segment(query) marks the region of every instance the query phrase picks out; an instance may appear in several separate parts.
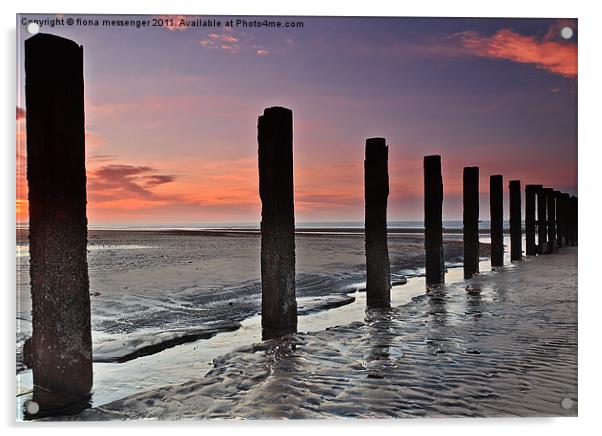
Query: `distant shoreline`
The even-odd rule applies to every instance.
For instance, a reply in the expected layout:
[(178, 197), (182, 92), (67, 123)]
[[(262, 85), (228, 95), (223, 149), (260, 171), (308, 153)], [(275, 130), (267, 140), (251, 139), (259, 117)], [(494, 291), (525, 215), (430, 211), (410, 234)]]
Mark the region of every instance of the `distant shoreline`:
[[(201, 228), (197, 229), (191, 228), (190, 229), (182, 228), (89, 228), (87, 233), (91, 234), (109, 232), (145, 233), (150, 232), (158, 234), (179, 235), (209, 235), (213, 236), (224, 235), (239, 235), (243, 234), (256, 235), (260, 235), (260, 229), (244, 228)], [(299, 235), (364, 235), (364, 229), (359, 227), (336, 227), (328, 228), (299, 227), (295, 229), (295, 233)], [(389, 228), (387, 232), (394, 235), (396, 234), (401, 235), (405, 234), (412, 235), (424, 235), (424, 228)], [(459, 235), (463, 234), (463, 228), (443, 228), (443, 234)], [(478, 234), (487, 235), (491, 232), (489, 228), (480, 228)], [(29, 229), (26, 227), (16, 227), (17, 232), (24, 232)], [(509, 228), (504, 228), (504, 234), (509, 234)]]

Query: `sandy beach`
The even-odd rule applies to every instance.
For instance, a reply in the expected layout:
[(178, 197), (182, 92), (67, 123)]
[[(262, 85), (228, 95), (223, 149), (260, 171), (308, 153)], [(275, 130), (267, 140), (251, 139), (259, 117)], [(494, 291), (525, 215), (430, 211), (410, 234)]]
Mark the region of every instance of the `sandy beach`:
[[(442, 288), (408, 298), (394, 298), (392, 310), (367, 310), (360, 320), (341, 322), (354, 317), (348, 312), (338, 316), (336, 324), (321, 330), (287, 336), (278, 340), (250, 343), (214, 359), (210, 370), (186, 382), (149, 390), (87, 410), (76, 416), (64, 419), (89, 420), (240, 418), (247, 419), (282, 418), (333, 418), (354, 417), (375, 418), (477, 416), (577, 416), (577, 248), (566, 248), (552, 255), (536, 257), (494, 271), (482, 270), (482, 274), (470, 280), (452, 279)], [(420, 285), (418, 276), (396, 289)], [(566, 398), (572, 399), (572, 408), (563, 408), (560, 402)], [(351, 304), (331, 312), (355, 306)]]
[[(261, 291), (259, 267), (260, 234), (256, 231), (247, 229), (182, 230), (91, 230), (89, 234), (88, 257), (91, 284), (94, 385), (91, 401), (92, 406), (100, 406), (127, 396), (170, 384), (178, 384), (204, 374), (210, 369), (213, 359), (234, 349), (260, 340), (260, 321)], [(364, 238), (362, 234), (322, 228), (297, 235), (297, 297), (301, 331), (315, 331), (363, 319), (365, 275)], [(393, 284), (400, 285), (410, 281), (409, 285), (398, 286), (394, 296), (399, 303), (424, 292), (424, 284), (420, 282), (424, 269), (423, 235), (408, 233), (394, 233), (389, 238)], [(31, 397), (32, 375), (24, 362), (23, 345), (31, 333), (31, 303), (29, 285), (27, 231), (18, 230), (17, 268), (18, 279), (17, 332), (17, 404), (21, 404)], [(446, 264), (451, 270), (461, 265), (462, 255), (461, 235), (447, 235), (445, 242)], [(484, 242), (481, 255), (487, 256), (488, 245)]]

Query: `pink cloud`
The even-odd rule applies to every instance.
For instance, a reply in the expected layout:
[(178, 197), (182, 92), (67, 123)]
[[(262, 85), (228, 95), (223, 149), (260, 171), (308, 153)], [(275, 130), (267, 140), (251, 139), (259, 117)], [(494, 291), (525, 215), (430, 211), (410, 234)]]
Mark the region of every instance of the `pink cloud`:
[(573, 43), (563, 42), (552, 40), (550, 31), (542, 39), (534, 36), (525, 36), (517, 33), (510, 29), (503, 29), (491, 36), (485, 36), (476, 32), (468, 31), (456, 34), (451, 37), (459, 40), (463, 49), (470, 54), (483, 57), (507, 60), (524, 64), (531, 64), (541, 69), (570, 78), (575, 78), (577, 74), (577, 45)]
[(204, 38), (198, 42), (201, 46), (208, 49), (221, 50), (231, 53), (236, 53), (240, 51), (241, 47), (239, 38), (226, 31), (222, 33), (212, 33), (208, 34), (206, 38)]

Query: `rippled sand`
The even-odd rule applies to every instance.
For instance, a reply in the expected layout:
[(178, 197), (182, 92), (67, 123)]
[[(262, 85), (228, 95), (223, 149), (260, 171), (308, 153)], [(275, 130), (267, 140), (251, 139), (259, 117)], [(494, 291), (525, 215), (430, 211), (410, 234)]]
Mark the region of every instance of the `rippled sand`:
[[(260, 234), (247, 232), (135, 231), (90, 230), (88, 248), (94, 353), (95, 362), (127, 361), (134, 357), (151, 354), (172, 346), (238, 328), (241, 322), (258, 313), (261, 307), (260, 258)], [(365, 251), (363, 234), (303, 234), (297, 236), (296, 286), (301, 314), (328, 309), (349, 302), (348, 291), (365, 281)], [(26, 372), (22, 354), (23, 343), (31, 334), (31, 306), (26, 230), (17, 232), (19, 243), (17, 277), (17, 373)], [(398, 281), (409, 275), (417, 274), (424, 263), (424, 242), (421, 235), (394, 234), (390, 238), (392, 280)], [(446, 262), (453, 264), (462, 260), (462, 242), (452, 236), (445, 240)]]
[[(72, 419), (93, 420), (121, 419), (282, 418), (317, 418), (356, 417), (371, 418), (435, 416), (577, 416), (577, 249), (566, 249), (560, 253), (526, 260), (518, 265), (482, 275), (464, 283), (451, 285), (414, 299), (411, 303), (384, 311), (367, 311), (365, 320), (313, 333), (294, 335), (241, 348), (214, 361), (214, 369), (205, 376), (180, 385), (152, 390), (87, 411)], [(561, 400), (568, 397), (574, 401), (572, 409), (561, 408)]]

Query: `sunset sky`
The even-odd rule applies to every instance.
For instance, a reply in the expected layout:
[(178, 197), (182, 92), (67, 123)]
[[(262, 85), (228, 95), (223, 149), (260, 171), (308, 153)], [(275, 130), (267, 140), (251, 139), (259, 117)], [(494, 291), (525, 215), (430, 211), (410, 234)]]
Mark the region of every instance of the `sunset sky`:
[[(444, 219), (460, 219), (462, 166), (481, 166), (481, 219), (489, 219), (488, 183), (490, 174), (504, 174), (506, 187), (509, 179), (546, 185), (575, 194), (577, 189), (577, 24), (575, 20), (528, 19), (278, 18), (304, 22), (304, 28), (165, 28), (127, 29), (95, 27), (42, 27), (42, 31), (67, 37), (84, 46), (88, 197), (88, 217), (91, 225), (148, 224), (258, 223), (260, 216), (257, 163), (257, 118), (268, 106), (284, 106), (293, 109), (296, 220), (301, 221), (363, 220), (363, 147), (367, 137), (382, 136), (388, 138), (390, 183), (389, 220), (422, 219), (422, 156), (430, 154), (442, 154), (445, 191)], [(27, 35), (22, 26), (18, 38), (19, 83), (17, 101), (17, 221), (27, 221), (26, 147), (23, 54)], [(560, 38), (559, 30), (568, 25), (576, 34), (569, 41)], [(38, 20), (47, 16), (27, 15)]]

